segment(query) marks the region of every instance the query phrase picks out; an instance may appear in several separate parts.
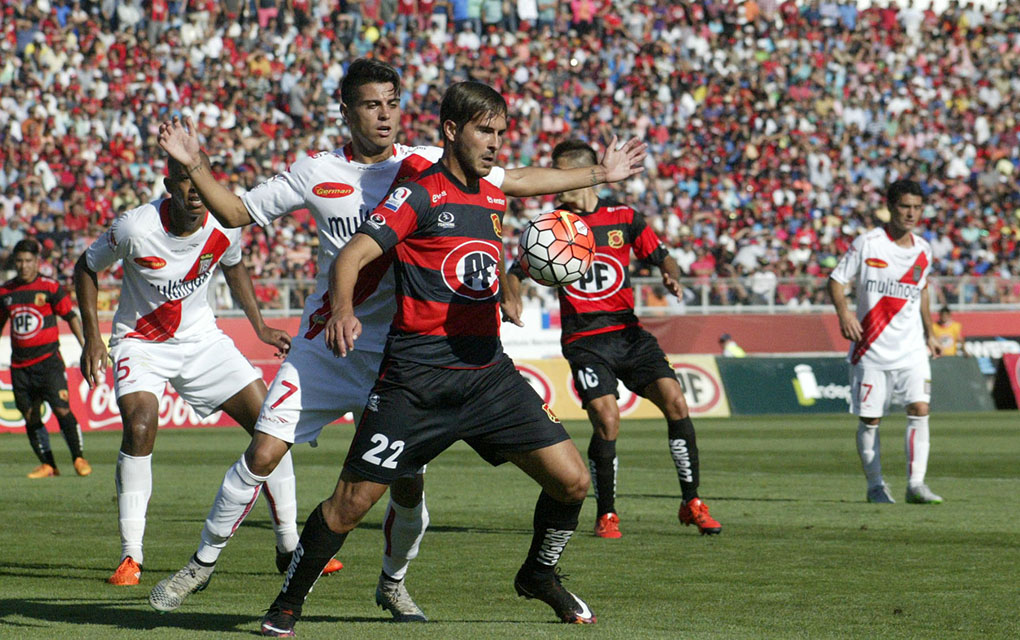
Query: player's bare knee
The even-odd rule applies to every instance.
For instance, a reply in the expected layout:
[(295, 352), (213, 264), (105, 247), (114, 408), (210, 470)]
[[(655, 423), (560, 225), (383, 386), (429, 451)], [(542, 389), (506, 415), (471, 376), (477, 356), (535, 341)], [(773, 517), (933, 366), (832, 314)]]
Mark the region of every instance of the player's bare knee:
[(906, 407), (906, 412), (908, 416), (917, 417), (924, 417), (929, 415), (929, 407), (928, 403), (922, 403), (912, 403)]
[(282, 452), (271, 446), (249, 446), (245, 453), (245, 461), (250, 471), (254, 474), (260, 476), (268, 476), (273, 472), (288, 449), (283, 448)]

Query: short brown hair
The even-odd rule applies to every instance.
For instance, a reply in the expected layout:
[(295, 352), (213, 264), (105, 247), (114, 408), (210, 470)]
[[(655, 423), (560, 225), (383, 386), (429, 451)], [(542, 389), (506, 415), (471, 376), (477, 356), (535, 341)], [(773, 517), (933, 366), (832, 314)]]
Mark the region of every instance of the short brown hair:
[(469, 81), (452, 84), (447, 90), (443, 98), (440, 109), (440, 128), (448, 120), (455, 123), (459, 131), (468, 123), (481, 116), (488, 115), (506, 117), (508, 111), (507, 104), (502, 95), (491, 87), (482, 83)]

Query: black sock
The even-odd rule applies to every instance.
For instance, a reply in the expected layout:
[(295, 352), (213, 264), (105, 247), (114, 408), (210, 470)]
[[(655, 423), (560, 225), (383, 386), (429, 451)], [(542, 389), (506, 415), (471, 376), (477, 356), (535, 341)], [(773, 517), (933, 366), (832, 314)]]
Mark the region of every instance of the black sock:
[(283, 608), (291, 610), (299, 616), (304, 601), (330, 559), (334, 557), (345, 541), (347, 534), (338, 534), (329, 529), (325, 521), (320, 503), (311, 513), (304, 526), (282, 589), (274, 602)]
[(63, 416), (57, 416), (57, 418), (60, 428), (71, 454), (72, 460), (82, 456), (83, 450), (82, 436), (78, 427), (78, 423), (74, 415), (70, 411)]
[(675, 465), (684, 501), (688, 501), (698, 497), (699, 475), (699, 468), (698, 451), (693, 424), (689, 416), (682, 419), (668, 422), (668, 435), (670, 452)]
[(615, 512), (616, 475), (617, 469), (616, 440), (605, 440), (597, 435), (592, 435), (587, 452), (589, 463), (589, 468), (592, 478), (597, 504), (597, 516), (601, 517), (605, 513)]
[(557, 501), (543, 491), (540, 495), (535, 508), (533, 524), (534, 530), (533, 538), (524, 567), (536, 573), (549, 573), (553, 571), (564, 549), (577, 527), (579, 515), (583, 502), (569, 504)]
[(55, 461), (50, 446), (49, 435), (43, 423), (26, 423), (26, 432), (30, 441), (31, 447), (41, 462), (56, 467)]

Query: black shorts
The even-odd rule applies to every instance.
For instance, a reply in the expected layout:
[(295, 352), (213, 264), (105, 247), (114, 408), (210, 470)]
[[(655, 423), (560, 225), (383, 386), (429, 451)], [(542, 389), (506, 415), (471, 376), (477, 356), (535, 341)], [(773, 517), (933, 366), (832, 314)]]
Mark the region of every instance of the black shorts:
[(644, 391), (648, 385), (662, 378), (675, 378), (675, 373), (654, 336), (637, 326), (617, 331), (584, 337), (563, 346), (563, 355), (569, 362), (576, 387), (584, 408), (594, 399), (608, 395), (618, 398), (618, 379), (634, 393), (644, 396)]
[(59, 354), (55, 354), (37, 363), (26, 367), (11, 368), (11, 375), (16, 407), (26, 417), (32, 408), (45, 401), (53, 408), (69, 408), (66, 374), (64, 362)]
[(483, 369), (448, 369), (422, 365), (402, 360), (385, 360), (380, 368), (381, 373), (372, 390), (348, 453), (344, 467), (371, 481), (390, 484), (398, 477), (408, 475), (427, 463), (458, 440), (464, 440), (491, 465), (506, 462), (505, 453), (533, 451), (570, 439), (564, 428), (525, 379), (518, 373), (509, 357), (504, 356), (497, 364)]

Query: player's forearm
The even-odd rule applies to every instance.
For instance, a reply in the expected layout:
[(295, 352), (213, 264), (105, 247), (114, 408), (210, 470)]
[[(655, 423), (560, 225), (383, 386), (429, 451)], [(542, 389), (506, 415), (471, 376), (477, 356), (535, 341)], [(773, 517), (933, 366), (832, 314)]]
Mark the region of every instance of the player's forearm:
[(601, 166), (589, 166), (569, 169), (561, 169), (530, 167), (526, 167), (507, 170), (502, 189), (507, 195), (515, 197), (524, 197), (559, 193), (565, 191), (594, 186), (606, 182), (606, 170)]
[(249, 322), (257, 334), (264, 328), (265, 324), (258, 305), (250, 275), (243, 262), (229, 267), (223, 266), (223, 272), (228, 286), (234, 299), (243, 310)]
[(85, 255), (83, 254), (75, 265), (73, 279), (79, 308), (81, 312), (83, 333), (82, 343), (86, 340), (101, 340), (97, 308), (98, 292), (97, 275), (85, 264)]
[(922, 290), (920, 298), (920, 307), (921, 319), (926, 339), (934, 335), (933, 328), (933, 323), (931, 317), (930, 302), (930, 298), (927, 287)]
[(67, 321), (72, 332), (79, 344), (79, 345), (84, 346), (84, 336), (81, 322), (76, 314), (72, 314)]
[(680, 276), (679, 272), (679, 268), (674, 258), (667, 256), (659, 266), (660, 272), (663, 275), (668, 275), (673, 281), (678, 281)]
[(332, 314), (339, 317), (353, 314), (353, 300), (354, 292), (361, 269), (384, 254), (380, 245), (371, 237), (363, 233), (356, 233), (331, 263), (329, 276), (329, 292)]
[(195, 188), (205, 205), (216, 219), (224, 226), (230, 228), (241, 227), (252, 223), (252, 219), (242, 200), (213, 177), (211, 168), (204, 159), (192, 166), (187, 168), (188, 174)]
[(849, 305), (845, 293), (844, 285), (830, 278), (827, 283), (827, 288), (836, 311), (839, 316), (843, 316), (849, 313)]

